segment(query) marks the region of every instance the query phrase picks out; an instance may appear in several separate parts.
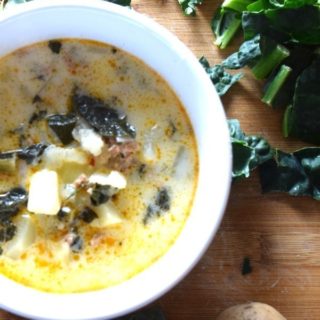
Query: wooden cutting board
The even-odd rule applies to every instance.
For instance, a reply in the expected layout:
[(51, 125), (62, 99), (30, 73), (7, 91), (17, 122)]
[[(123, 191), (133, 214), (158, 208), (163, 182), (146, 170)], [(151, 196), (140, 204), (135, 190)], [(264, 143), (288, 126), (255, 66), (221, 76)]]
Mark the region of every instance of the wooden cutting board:
[[(320, 320), (320, 203), (308, 198), (295, 198), (280, 194), (261, 195), (258, 177), (254, 174), (250, 179), (241, 181), (233, 185), (226, 213), (218, 233), (209, 249), (196, 267), (181, 283), (155, 303), (161, 307), (169, 320), (214, 320), (223, 309), (232, 305), (249, 301), (258, 301), (270, 304), (275, 307), (289, 320)], [(210, 28), (210, 22), (213, 12), (221, 1), (215, 0), (205, 0), (196, 17), (184, 17), (179, 8), (176, 0), (132, 0), (134, 9), (153, 18), (178, 36), (194, 53), (198, 57), (204, 55), (213, 63), (219, 63), (221, 58), (236, 50), (240, 41), (234, 41), (228, 50), (221, 52), (213, 44), (213, 38)], [(238, 118), (247, 133), (258, 133), (264, 135), (273, 145), (291, 152), (302, 145), (295, 141), (285, 141), (281, 134), (281, 126), (282, 110), (274, 110), (262, 104), (259, 99), (261, 92), (261, 85), (248, 74), (222, 99), (229, 118)], [(251, 260), (252, 272), (246, 275), (241, 274), (244, 256)], [(22, 319), (0, 310), (0, 319)], [(208, 136), (208, 148), (215, 149)]]

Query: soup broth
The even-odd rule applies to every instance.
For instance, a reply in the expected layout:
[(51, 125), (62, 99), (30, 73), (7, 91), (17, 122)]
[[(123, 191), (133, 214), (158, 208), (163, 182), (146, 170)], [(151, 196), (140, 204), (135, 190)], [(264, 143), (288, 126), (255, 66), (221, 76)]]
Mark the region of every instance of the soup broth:
[(119, 49), (103, 43), (76, 39), (64, 39), (38, 43), (18, 50), (0, 59), (0, 134), (0, 199), (0, 273), (25, 285), (49, 292), (80, 292), (104, 288), (120, 283), (142, 271), (164, 254), (176, 240), (190, 212), (197, 182), (198, 172), (197, 148), (192, 127), (180, 101), (163, 79), (140, 60)]

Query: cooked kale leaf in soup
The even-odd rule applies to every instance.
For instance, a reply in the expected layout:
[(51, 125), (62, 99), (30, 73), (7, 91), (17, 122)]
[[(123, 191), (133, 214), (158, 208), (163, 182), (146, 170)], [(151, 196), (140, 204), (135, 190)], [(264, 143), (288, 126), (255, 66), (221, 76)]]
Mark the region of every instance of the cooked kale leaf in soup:
[(176, 240), (190, 212), (197, 182), (198, 166), (196, 144), (192, 127), (180, 101), (162, 78), (138, 59), (117, 48), (97, 42), (75, 39), (64, 39), (38, 43), (18, 50), (0, 59), (0, 134), (0, 273), (27, 286), (50, 292), (78, 292), (100, 289), (120, 283), (142, 271), (164, 254)]

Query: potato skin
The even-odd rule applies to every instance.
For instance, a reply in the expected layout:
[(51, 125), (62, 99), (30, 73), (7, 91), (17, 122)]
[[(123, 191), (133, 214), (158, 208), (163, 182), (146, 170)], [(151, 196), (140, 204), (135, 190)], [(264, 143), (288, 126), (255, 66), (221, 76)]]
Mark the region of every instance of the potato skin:
[(225, 310), (218, 316), (216, 320), (286, 320), (277, 310), (270, 306), (266, 304), (257, 302), (249, 302), (251, 303), (242, 304), (233, 306)]

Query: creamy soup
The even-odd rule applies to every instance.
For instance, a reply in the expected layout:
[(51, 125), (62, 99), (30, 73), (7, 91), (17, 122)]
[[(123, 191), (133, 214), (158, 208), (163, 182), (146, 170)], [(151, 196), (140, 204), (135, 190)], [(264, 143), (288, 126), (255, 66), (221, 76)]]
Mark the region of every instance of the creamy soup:
[(49, 292), (80, 292), (104, 288), (120, 283), (142, 271), (164, 254), (175, 241), (183, 227), (190, 212), (198, 178), (198, 162), (195, 138), (191, 124), (179, 100), (163, 79), (141, 61), (117, 48), (97, 42), (73, 39), (64, 39), (38, 43), (18, 50), (0, 59), (0, 133), (2, 138), (0, 144), (0, 273), (25, 285)]

